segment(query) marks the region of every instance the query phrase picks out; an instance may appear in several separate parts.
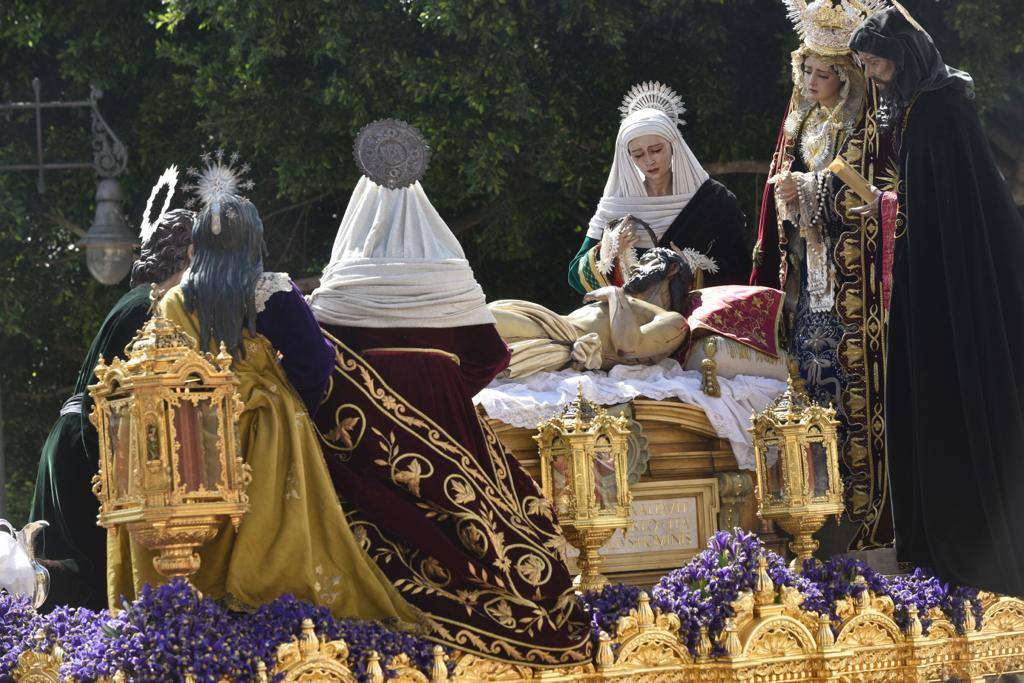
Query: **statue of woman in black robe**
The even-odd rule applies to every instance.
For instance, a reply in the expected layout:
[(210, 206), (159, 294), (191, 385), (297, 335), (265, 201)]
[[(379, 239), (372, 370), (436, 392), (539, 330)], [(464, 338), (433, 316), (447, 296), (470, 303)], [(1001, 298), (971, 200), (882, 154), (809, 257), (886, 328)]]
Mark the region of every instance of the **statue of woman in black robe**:
[(93, 404), (86, 388), (95, 381), (94, 370), (101, 355), (109, 364), (115, 357), (124, 358), (124, 349), (150, 316), (152, 284), (166, 289), (177, 283), (190, 261), (189, 250), (194, 219), (193, 211), (179, 209), (168, 212), (142, 247), (140, 258), (134, 263), (131, 279), (132, 288), (116, 302), (102, 324), (83, 361), (72, 396), (66, 401), (42, 449), (30, 516), (30, 521), (45, 520), (50, 524), (43, 532), (44, 546), (39, 554), (51, 575), (51, 591), (44, 609), (58, 604), (103, 609), (107, 606), (106, 573), (106, 531), (97, 525), (98, 502), (91, 489), (91, 481), (99, 467), (98, 434), (88, 418)]
[(900, 7), (874, 14), (854, 33), (850, 44), (883, 94), (894, 135), (902, 136), (889, 321), (885, 415), (898, 559), (933, 569), (946, 580), (1006, 594), (1024, 595), (1024, 520), (1019, 503), (1024, 486), (1024, 268), (1024, 223), (997, 168), (972, 101), (972, 82), (969, 75), (946, 66), (929, 36)]

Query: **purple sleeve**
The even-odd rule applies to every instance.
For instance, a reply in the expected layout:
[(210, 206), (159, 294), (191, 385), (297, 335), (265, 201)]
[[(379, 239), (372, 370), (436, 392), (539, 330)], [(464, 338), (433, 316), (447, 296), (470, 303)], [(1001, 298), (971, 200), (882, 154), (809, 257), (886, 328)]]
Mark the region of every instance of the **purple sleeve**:
[(289, 380), (307, 407), (311, 418), (315, 415), (325, 394), (329, 377), (334, 366), (334, 348), (323, 335), (311, 311), (293, 282), (291, 290), (276, 292), (270, 296), (263, 311), (258, 314), (256, 322), (257, 331), (268, 339), (281, 356), (282, 366)]

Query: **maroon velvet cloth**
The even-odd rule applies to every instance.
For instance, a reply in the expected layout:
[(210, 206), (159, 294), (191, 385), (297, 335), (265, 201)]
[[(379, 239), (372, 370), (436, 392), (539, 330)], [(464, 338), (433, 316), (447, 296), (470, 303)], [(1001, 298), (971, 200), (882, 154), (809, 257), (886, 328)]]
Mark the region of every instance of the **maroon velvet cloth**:
[(559, 552), (561, 532), (537, 485), (477, 414), (471, 398), (507, 366), (511, 353), (492, 324), (446, 329), (387, 329), (323, 327), (335, 346), (335, 370), (315, 421), (331, 475), (349, 523), (364, 549), (410, 603), (425, 615), (433, 640), (486, 657), (541, 666), (555, 666), (590, 662), (589, 620), (573, 593), (571, 577)]
[[(454, 439), (472, 453), (485, 452), (486, 446), (472, 398), (508, 365), (512, 354), (492, 324), (455, 328), (347, 328), (325, 325), (324, 329), (366, 360), (397, 393), (422, 410)], [(415, 507), (416, 501), (409, 493), (384, 481), (381, 486), (373, 479), (380, 479), (370, 458), (352, 457), (343, 475), (336, 464), (332, 469), (339, 494), (352, 506), (390, 535), (408, 545), (427, 552), (448, 567), (463, 565), (465, 552), (458, 540), (424, 517)], [(435, 349), (458, 356), (459, 365), (442, 353), (404, 352), (385, 349)], [(527, 473), (520, 469), (517, 473), (535, 485)], [(324, 420), (330, 422), (332, 416), (325, 411)], [(332, 402), (329, 395), (324, 406)]]

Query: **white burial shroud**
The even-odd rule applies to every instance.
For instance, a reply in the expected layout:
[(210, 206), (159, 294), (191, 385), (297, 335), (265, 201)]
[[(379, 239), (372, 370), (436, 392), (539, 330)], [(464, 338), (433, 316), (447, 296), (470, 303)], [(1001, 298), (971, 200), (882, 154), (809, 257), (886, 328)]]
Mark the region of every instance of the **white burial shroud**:
[(474, 403), (483, 407), (489, 417), (517, 427), (535, 429), (538, 423), (555, 416), (576, 397), (577, 387), (582, 384), (583, 395), (589, 400), (602, 405), (621, 404), (640, 397), (657, 400), (674, 399), (702, 408), (719, 437), (729, 441), (740, 469), (755, 470), (755, 462), (751, 436), (748, 430), (751, 414), (765, 409), (770, 402), (785, 390), (787, 384), (777, 379), (740, 375), (730, 379), (720, 377), (721, 397), (709, 397), (701, 391), (701, 373), (684, 370), (675, 360), (667, 359), (655, 365), (615, 366), (607, 372), (563, 370), (556, 372), (541, 372), (515, 379), (497, 379), (474, 397)]
[[(702, 167), (668, 115), (659, 110), (646, 108), (632, 113), (621, 122), (616, 141), (613, 161), (603, 195), (589, 224), (587, 236), (599, 240), (609, 222), (630, 214), (648, 223), (658, 239), (662, 237), (682, 210), (709, 176)], [(642, 173), (633, 162), (628, 149), (631, 140), (644, 135), (657, 135), (669, 141), (671, 146), (672, 194), (658, 197), (647, 196)], [(645, 231), (639, 231), (637, 246), (643, 248), (654, 247)]]
[(324, 270), (320, 285), (308, 298), (317, 321), (325, 324), (374, 328), (410, 327), (445, 328), (496, 322), (485, 304), (484, 293), (475, 278), (459, 242), (432, 205), (419, 182), (405, 188), (387, 189), (363, 176), (354, 190), (335, 240), (330, 264)]

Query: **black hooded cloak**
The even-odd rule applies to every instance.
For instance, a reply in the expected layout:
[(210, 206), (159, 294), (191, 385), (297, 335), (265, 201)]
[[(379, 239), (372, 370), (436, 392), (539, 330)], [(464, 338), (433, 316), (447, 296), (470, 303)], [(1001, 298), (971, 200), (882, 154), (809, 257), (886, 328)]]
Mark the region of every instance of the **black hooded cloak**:
[(1011, 595), (1024, 595), (1024, 517), (1019, 506), (1024, 489), (1024, 267), (1024, 223), (998, 170), (972, 102), (971, 77), (944, 64), (930, 37), (894, 8), (870, 17), (852, 37), (851, 48), (890, 59), (898, 65), (893, 85), (886, 92), (903, 115), (893, 123), (901, 141), (899, 199), (887, 355), (885, 424), (898, 558), (919, 566), (930, 567), (946, 580)]

